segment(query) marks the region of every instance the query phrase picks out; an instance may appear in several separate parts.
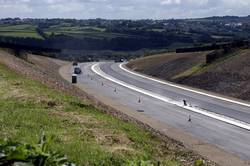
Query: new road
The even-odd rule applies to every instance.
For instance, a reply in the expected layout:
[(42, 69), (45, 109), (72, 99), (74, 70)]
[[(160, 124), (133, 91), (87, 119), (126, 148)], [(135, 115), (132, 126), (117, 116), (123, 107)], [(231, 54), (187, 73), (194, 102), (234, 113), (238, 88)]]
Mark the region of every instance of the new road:
[(245, 102), (212, 94), (207, 92), (178, 85), (156, 79), (128, 70), (123, 64), (110, 62), (101, 62), (99, 63), (83, 63), (81, 66), (83, 73), (78, 76), (78, 83), (92, 89), (113, 101), (122, 105), (125, 107), (138, 112), (149, 117), (190, 134), (196, 138), (210, 144), (212, 144), (228, 152), (236, 155), (245, 160), (250, 160), (250, 104)]

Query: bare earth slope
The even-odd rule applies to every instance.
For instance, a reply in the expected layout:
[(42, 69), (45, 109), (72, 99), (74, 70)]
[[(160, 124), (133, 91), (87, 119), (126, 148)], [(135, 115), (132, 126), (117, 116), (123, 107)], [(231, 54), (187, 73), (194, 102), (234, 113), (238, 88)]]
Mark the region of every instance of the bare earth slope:
[(205, 65), (205, 56), (208, 52), (200, 53), (186, 53), (180, 54), (172, 53), (152, 56), (144, 58), (137, 59), (130, 62), (127, 66), (132, 69), (146, 74), (170, 81), (195, 87), (211, 91), (225, 95), (242, 99), (250, 101), (250, 49), (240, 50), (235, 52), (230, 56), (228, 58), (220, 59), (210, 65)]
[(166, 54), (162, 54), (153, 56), (149, 56), (144, 58), (137, 59), (127, 64), (128, 67), (134, 70), (145, 73), (146, 74), (158, 77), (169, 80), (171, 77), (187, 70), (193, 66), (203, 62), (205, 61), (205, 57), (206, 53), (184, 53), (178, 54), (172, 53), (168, 53)]

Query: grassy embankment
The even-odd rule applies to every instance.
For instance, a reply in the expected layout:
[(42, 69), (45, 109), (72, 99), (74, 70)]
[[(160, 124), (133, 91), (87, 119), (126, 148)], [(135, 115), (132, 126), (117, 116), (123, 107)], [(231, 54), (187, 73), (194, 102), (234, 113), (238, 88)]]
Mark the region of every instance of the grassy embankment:
[(45, 131), (46, 135), (51, 138), (50, 145), (51, 149), (64, 153), (72, 160), (81, 165), (85, 164), (94, 165), (119, 165), (135, 161), (148, 161), (155, 162), (160, 161), (168, 165), (180, 165), (179, 160), (184, 160), (189, 158), (189, 153), (179, 149), (178, 145), (165, 143), (159, 138), (131, 123), (127, 123), (100, 112), (77, 98), (63, 94), (63, 93), (50, 89), (38, 82), (30, 80), (11, 71), (4, 66), (0, 64), (0, 138), (10, 138), (14, 140), (30, 143), (37, 143), (42, 131)]

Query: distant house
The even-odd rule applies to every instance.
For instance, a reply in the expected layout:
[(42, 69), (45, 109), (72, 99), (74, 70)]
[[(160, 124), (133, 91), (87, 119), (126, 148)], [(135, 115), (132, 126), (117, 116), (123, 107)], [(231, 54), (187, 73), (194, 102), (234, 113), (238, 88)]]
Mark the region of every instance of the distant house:
[(243, 25), (240, 21), (239, 23), (229, 23), (225, 24), (225, 26), (230, 27), (241, 27)]

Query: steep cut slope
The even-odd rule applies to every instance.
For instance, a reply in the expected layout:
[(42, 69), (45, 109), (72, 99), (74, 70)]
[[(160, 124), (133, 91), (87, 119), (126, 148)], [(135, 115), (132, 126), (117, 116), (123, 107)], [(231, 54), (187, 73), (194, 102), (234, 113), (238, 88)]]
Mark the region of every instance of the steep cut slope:
[(208, 66), (203, 67), (201, 70), (194, 74), (187, 77), (184, 77), (176, 80), (177, 82), (204, 89), (209, 90), (226, 95), (246, 100), (250, 100), (250, 50), (240, 50), (232, 56), (227, 59), (218, 60), (218, 61)]
[(211, 91), (225, 95), (242, 99), (246, 100), (250, 100), (250, 49), (245, 49), (243, 50), (238, 50), (231, 53), (226, 57), (219, 59), (211, 64), (206, 64), (205, 59), (208, 52), (200, 53), (195, 53), (175, 54), (175, 53), (152, 56), (135, 60), (129, 63), (127, 66), (132, 69), (146, 74), (170, 81), (191, 86)]
[(204, 53), (182, 53), (178, 54), (174, 53), (169, 53), (152, 56), (149, 56), (144, 58), (140, 58), (133, 61), (127, 64), (127, 68), (128, 67), (136, 71), (168, 80), (171, 80), (172, 77), (184, 72), (194, 66), (201, 64), (205, 62), (207, 52), (202, 52)]

